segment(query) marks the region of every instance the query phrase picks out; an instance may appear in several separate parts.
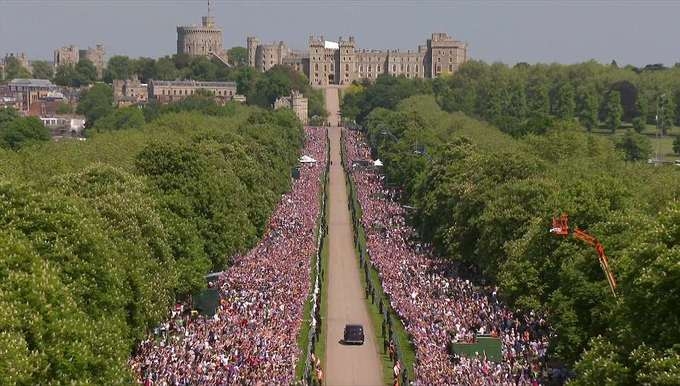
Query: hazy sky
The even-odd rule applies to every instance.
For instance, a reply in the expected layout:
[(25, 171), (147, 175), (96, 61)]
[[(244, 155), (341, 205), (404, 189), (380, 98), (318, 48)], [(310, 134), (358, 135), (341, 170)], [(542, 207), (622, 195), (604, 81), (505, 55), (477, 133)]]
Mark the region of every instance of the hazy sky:
[[(224, 32), (225, 47), (245, 45), (246, 36), (255, 35), (266, 41), (283, 40), (294, 48), (305, 48), (310, 34), (323, 34), (327, 40), (337, 40), (338, 36), (354, 35), (359, 48), (382, 49), (392, 48), (415, 49), (427, 39), (431, 32), (447, 32), (460, 40), (468, 41), (470, 57), (487, 61), (520, 62), (551, 62), (572, 63), (592, 59), (607, 63), (614, 59), (620, 64), (664, 63), (669, 66), (680, 60), (680, 1), (478, 1), (410, 0), (216, 0), (214, 15)], [(0, 0), (0, 53), (23, 51), (32, 59), (52, 59), (52, 49), (71, 43), (83, 47), (100, 42), (104, 44), (109, 57), (114, 54), (157, 57), (175, 53), (176, 47), (176, 25), (181, 24), (199, 24), (201, 16), (207, 13), (207, 0)]]

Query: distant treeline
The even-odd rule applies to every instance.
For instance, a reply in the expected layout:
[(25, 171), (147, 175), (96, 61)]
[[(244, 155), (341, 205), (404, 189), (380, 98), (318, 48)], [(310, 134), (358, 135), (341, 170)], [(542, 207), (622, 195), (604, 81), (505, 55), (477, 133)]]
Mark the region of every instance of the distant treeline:
[(499, 63), (489, 64), (479, 61), (472, 61), (465, 64), (453, 76), (418, 81), (402, 78), (383, 79), (362, 93), (351, 93), (367, 86), (355, 86), (344, 100), (343, 113), (345, 118), (362, 120), (376, 107), (392, 108), (405, 97), (421, 93), (433, 94), (443, 110), (448, 112), (461, 111), (470, 116), (486, 120), (506, 132), (516, 136), (528, 133), (541, 133), (554, 125), (556, 120), (575, 122), (588, 129), (600, 127), (615, 131), (623, 122), (631, 123), (638, 132), (644, 130), (646, 124), (656, 124), (656, 114), (664, 131), (680, 123), (680, 66), (669, 69), (657, 69), (653, 67), (641, 70), (632, 67), (620, 68), (614, 65), (603, 65), (596, 62), (589, 62), (573, 65), (545, 64), (529, 65), (520, 63), (512, 67)]
[(6, 384), (128, 384), (133, 382), (126, 362), (135, 344), (164, 317), (173, 301), (205, 286), (204, 274), (228, 266), (230, 256), (246, 251), (257, 241), (282, 193), (289, 189), (291, 167), (295, 164), (302, 141), (301, 125), (290, 110), (273, 112), (231, 103), (223, 107), (210, 106), (206, 109), (181, 103), (160, 113), (138, 129), (95, 132), (85, 141), (61, 141), (25, 146), (19, 150), (0, 150), (0, 307), (0, 379)]

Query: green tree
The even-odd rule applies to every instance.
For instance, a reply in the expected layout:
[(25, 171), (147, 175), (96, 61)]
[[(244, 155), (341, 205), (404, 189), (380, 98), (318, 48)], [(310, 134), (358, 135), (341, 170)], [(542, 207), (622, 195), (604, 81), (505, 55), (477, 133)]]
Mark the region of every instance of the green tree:
[(61, 86), (74, 86), (74, 83), (77, 84), (77, 88), (80, 84), (80, 80), (79, 75), (75, 70), (74, 66), (70, 65), (62, 65), (57, 67), (56, 71), (54, 75), (54, 83)]
[(248, 63), (248, 53), (246, 48), (238, 46), (230, 48), (227, 52), (228, 59), (231, 64), (235, 66), (246, 66)]
[(579, 122), (590, 131), (598, 125), (598, 119), (599, 101), (597, 95), (593, 89), (588, 88), (586, 89), (582, 89), (579, 94), (578, 115)]
[(18, 113), (15, 109), (11, 108), (8, 108), (4, 109), (0, 109), (0, 130), (1, 130), (13, 121), (19, 118), (19, 114)]
[(33, 78), (40, 79), (51, 79), (54, 75), (54, 70), (53, 66), (46, 61), (41, 60), (37, 60), (32, 62), (33, 74)]
[(137, 128), (142, 126), (145, 122), (144, 114), (141, 109), (135, 106), (128, 107), (117, 109), (107, 115), (96, 120), (95, 124), (91, 127), (99, 131), (114, 130)]
[(657, 110), (657, 115), (658, 125), (661, 130), (663, 135), (667, 135), (668, 130), (673, 126), (674, 116), (674, 105), (672, 99), (672, 95), (669, 93), (664, 93), (658, 97)]
[(130, 58), (126, 56), (117, 55), (110, 58), (107, 64), (106, 73), (104, 80), (109, 83), (113, 80), (118, 79), (123, 79), (121, 80), (130, 79), (134, 74), (134, 64)]
[(672, 143), (674, 153), (680, 155), (680, 136), (676, 136), (674, 140), (673, 141), (673, 145)]
[(629, 370), (624, 364), (616, 346), (602, 337), (592, 339), (590, 347), (584, 354), (582, 358), (577, 364), (575, 368), (578, 375), (577, 379), (572, 384), (579, 386), (584, 385), (600, 385), (609, 386), (624, 385), (629, 383)]
[(558, 118), (567, 120), (573, 118), (575, 113), (576, 105), (573, 86), (569, 83), (565, 82), (560, 85), (556, 90), (555, 101), (553, 107), (553, 112)]
[(604, 109), (604, 120), (606, 128), (610, 130), (613, 134), (621, 125), (621, 121), (623, 113), (623, 109), (621, 105), (620, 99), (620, 95), (618, 91), (612, 91), (608, 94)]
[(22, 66), (21, 62), (14, 56), (9, 56), (5, 61), (5, 80), (10, 80), (18, 78), (30, 78), (31, 74), (26, 68)]
[(86, 59), (80, 59), (75, 67), (75, 71), (78, 73), (81, 85), (87, 85), (91, 84), (97, 80), (97, 70), (94, 64), (90, 60)]
[(97, 83), (88, 90), (84, 92), (81, 98), (76, 111), (81, 114), (85, 115), (86, 119), (86, 125), (91, 128), (97, 120), (109, 114), (113, 111), (113, 92), (111, 87), (102, 83)]
[(652, 150), (651, 141), (645, 136), (630, 130), (628, 130), (625, 135), (616, 140), (616, 148), (623, 151), (625, 155), (625, 159), (629, 161), (635, 161), (647, 159)]
[(175, 80), (178, 78), (179, 74), (174, 62), (171, 58), (167, 57), (156, 59), (154, 71), (157, 80)]
[(133, 66), (135, 74), (137, 74), (142, 82), (146, 83), (153, 79), (159, 79), (156, 72), (156, 61), (152, 58), (141, 57), (133, 61)]
[(38, 118), (32, 117), (26, 118), (18, 118), (12, 121), (3, 128), (0, 128), (0, 147), (7, 149), (17, 150), (28, 145), (39, 142), (49, 141), (51, 137), (49, 131)]

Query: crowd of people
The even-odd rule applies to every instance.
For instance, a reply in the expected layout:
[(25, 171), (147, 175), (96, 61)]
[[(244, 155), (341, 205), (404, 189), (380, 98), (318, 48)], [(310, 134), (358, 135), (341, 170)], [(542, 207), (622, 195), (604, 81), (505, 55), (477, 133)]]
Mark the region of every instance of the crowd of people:
[(304, 153), (317, 161), (301, 164), (299, 178), (294, 180), (290, 192), (283, 195), (269, 222), (261, 242), (247, 254), (234, 257), (232, 266), (209, 285), (219, 290), (220, 304), (213, 318), (194, 314), (189, 307), (180, 304), (168, 314), (168, 321), (161, 326), (162, 334), (153, 334), (140, 344), (135, 355), (129, 361), (138, 382), (147, 385), (169, 385), (290, 384), (295, 382), (295, 368), (301, 353), (296, 341), (302, 326), (304, 305), (310, 291), (311, 260), (315, 252), (315, 230), (319, 216), (322, 179), (327, 160), (326, 128), (305, 128), (306, 139)]
[[(346, 160), (362, 211), (361, 222), (365, 230), (370, 261), (378, 271), (385, 291), (393, 308), (401, 318), (416, 347), (416, 385), (450, 384), (463, 385), (539, 385), (550, 334), (544, 318), (533, 313), (520, 315), (509, 310), (497, 297), (498, 288), (481, 288), (455, 274), (454, 265), (433, 255), (431, 246), (414, 243), (416, 233), (405, 221), (406, 210), (395, 198), (395, 190), (385, 188), (382, 174), (374, 168), (359, 166), (370, 164), (370, 150), (358, 132), (346, 130), (344, 134)], [(477, 334), (498, 337), (502, 343), (502, 361), (496, 362), (487, 359), (483, 353), (470, 357), (452, 355), (448, 345), (452, 342), (473, 343)]]

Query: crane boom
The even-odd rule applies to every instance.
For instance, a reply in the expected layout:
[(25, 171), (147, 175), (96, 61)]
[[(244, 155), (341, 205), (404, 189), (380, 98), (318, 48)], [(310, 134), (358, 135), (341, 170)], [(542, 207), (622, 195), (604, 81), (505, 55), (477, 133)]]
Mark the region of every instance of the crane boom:
[(607, 257), (604, 250), (604, 247), (597, 238), (589, 234), (585, 231), (577, 227), (576, 227), (573, 234), (575, 238), (580, 240), (594, 247), (598, 255), (599, 261), (602, 269), (605, 274), (607, 280), (609, 284), (611, 291), (616, 298), (616, 293), (615, 291), (617, 284), (614, 276), (610, 268)]
[[(584, 230), (576, 227), (573, 232), (573, 237), (593, 247), (597, 252), (600, 265), (604, 273), (614, 297), (616, 297), (616, 293), (615, 291), (617, 284), (613, 273), (609, 265), (608, 259), (605, 253), (604, 247), (597, 238), (591, 235)], [(569, 234), (568, 215), (564, 213), (559, 217), (553, 218), (550, 232), (558, 236), (567, 237)]]

